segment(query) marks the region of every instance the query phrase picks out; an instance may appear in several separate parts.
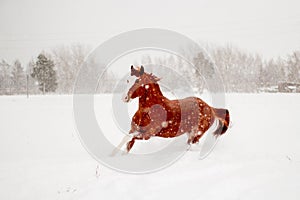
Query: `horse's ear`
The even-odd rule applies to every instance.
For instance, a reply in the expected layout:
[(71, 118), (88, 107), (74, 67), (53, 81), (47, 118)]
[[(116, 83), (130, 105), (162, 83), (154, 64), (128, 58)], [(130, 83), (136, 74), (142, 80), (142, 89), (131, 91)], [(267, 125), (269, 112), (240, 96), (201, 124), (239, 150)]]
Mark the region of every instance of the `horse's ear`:
[(131, 65), (131, 76), (136, 76), (137, 70), (135, 70), (133, 65)]
[(140, 72), (139, 71), (140, 75), (143, 75), (144, 71), (144, 67), (142, 66), (141, 65)]
[(155, 81), (157, 82), (161, 80), (161, 78), (155, 77)]

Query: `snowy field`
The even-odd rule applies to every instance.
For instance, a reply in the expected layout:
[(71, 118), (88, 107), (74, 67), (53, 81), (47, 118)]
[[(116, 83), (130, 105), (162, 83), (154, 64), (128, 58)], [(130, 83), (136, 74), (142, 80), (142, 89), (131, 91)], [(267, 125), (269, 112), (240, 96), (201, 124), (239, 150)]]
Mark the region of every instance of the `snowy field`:
[[(98, 164), (83, 148), (77, 135), (72, 108), (72, 96), (33, 96), (28, 99), (24, 96), (12, 97), (4, 96), (0, 98), (0, 119), (1, 123), (0, 136), (0, 200), (11, 200), (28, 199), (33, 200), (44, 199), (84, 199), (88, 200), (99, 199), (189, 199), (226, 199), (230, 200), (239, 199), (296, 199), (300, 199), (300, 133), (299, 122), (300, 106), (300, 94), (228, 94), (226, 101), (234, 125), (221, 137), (213, 152), (205, 160), (198, 160), (199, 152), (195, 151), (189, 151), (178, 161), (169, 167), (155, 173), (136, 175), (120, 173)], [(101, 111), (103, 116), (111, 116), (111, 112)], [(110, 125), (115, 129), (114, 124)]]

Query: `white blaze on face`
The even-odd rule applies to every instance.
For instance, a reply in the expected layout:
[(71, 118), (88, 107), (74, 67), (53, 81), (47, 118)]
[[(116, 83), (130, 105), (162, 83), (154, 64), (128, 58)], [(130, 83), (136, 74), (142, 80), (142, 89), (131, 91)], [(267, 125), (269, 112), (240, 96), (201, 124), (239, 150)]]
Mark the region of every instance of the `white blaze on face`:
[(165, 128), (168, 126), (168, 122), (165, 121), (161, 123), (161, 125), (164, 129)]

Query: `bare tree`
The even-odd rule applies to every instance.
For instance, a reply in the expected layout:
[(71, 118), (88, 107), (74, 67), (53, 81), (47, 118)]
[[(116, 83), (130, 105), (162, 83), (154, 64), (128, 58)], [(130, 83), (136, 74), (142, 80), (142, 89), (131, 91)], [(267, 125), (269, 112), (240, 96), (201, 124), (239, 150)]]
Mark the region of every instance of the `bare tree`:
[(11, 79), (12, 80), (13, 94), (20, 94), (25, 93), (26, 89), (26, 76), (23, 68), (19, 60), (16, 60), (12, 66)]
[(296, 82), (300, 83), (300, 51), (296, 51), (289, 55), (288, 58), (286, 62), (287, 64), (287, 68), (288, 72), (287, 75), (288, 81), (292, 82)]
[(227, 46), (225, 47), (218, 47), (212, 50), (212, 57), (214, 61), (219, 69), (224, 82), (225, 86), (227, 92), (256, 92), (259, 84), (258, 85), (259, 74), (262, 69), (263, 64), (262, 59), (259, 55), (255, 55), (248, 53), (243, 52), (243, 51), (238, 49), (231, 46)]
[(11, 73), (11, 68), (9, 64), (4, 60), (3, 59), (0, 63), (0, 93), (3, 94), (11, 94), (12, 86), (10, 75)]
[(84, 60), (88, 53), (89, 49), (89, 47), (79, 44), (75, 44), (77, 45), (66, 46), (62, 46), (55, 48), (52, 52), (53, 57), (55, 64), (57, 68), (58, 76), (58, 92), (61, 93), (72, 93), (73, 89), (76, 79), (77, 74), (84, 61)]

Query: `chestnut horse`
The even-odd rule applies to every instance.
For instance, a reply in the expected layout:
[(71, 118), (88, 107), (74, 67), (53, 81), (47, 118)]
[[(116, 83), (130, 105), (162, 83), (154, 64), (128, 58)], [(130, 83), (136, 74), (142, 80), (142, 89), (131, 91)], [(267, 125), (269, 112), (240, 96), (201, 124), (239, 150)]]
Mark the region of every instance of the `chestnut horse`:
[(129, 134), (133, 134), (133, 138), (127, 143), (127, 151), (129, 152), (136, 140), (147, 140), (153, 136), (168, 138), (175, 137), (187, 133), (188, 135), (188, 144), (193, 143), (197, 143), (206, 131), (211, 127), (215, 120), (219, 121), (216, 130), (212, 133), (216, 136), (224, 134), (228, 128), (229, 122), (229, 111), (226, 109), (220, 109), (211, 107), (201, 99), (196, 97), (189, 97), (178, 100), (170, 100), (163, 95), (158, 84), (159, 78), (151, 74), (146, 73), (143, 66), (137, 69), (131, 66), (131, 76), (136, 76), (137, 78), (135, 82), (128, 92), (124, 100), (125, 102), (129, 102), (130, 99), (139, 98), (139, 105), (138, 110), (132, 118), (131, 127)]

